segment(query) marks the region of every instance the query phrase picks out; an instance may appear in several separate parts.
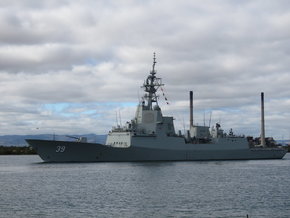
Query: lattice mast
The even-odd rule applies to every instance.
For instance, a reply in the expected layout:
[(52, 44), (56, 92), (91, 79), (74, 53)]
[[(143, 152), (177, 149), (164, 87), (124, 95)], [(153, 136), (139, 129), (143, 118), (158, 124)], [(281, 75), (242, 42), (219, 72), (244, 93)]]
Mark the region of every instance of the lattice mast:
[(161, 78), (158, 78), (155, 76), (156, 74), (155, 66), (157, 62), (156, 61), (156, 57), (154, 52), (153, 55), (153, 62), (152, 69), (149, 74), (142, 87), (146, 93), (145, 92), (144, 98), (147, 102), (147, 107), (152, 110), (153, 104), (154, 103), (156, 103), (158, 106), (158, 97), (159, 97), (156, 93), (159, 87), (163, 86)]

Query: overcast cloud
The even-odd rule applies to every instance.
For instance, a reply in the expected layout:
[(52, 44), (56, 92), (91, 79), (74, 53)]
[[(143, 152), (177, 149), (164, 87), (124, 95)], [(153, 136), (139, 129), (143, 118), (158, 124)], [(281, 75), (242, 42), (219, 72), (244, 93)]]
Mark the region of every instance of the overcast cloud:
[(131, 0), (113, 1), (107, 0), (67, 1), (1, 0), (0, 8), (0, 135), (11, 134), (29, 134), (52, 133), (60, 134), (107, 133), (116, 122), (116, 114), (121, 114), (122, 124), (134, 117), (136, 106), (143, 92), (140, 86), (151, 69), (153, 52), (157, 54), (157, 72), (165, 84), (164, 91), (171, 104), (167, 105), (161, 95), (160, 102), (164, 115), (174, 115), (177, 130), (188, 126), (188, 90), (194, 90), (194, 118), (196, 123), (208, 124), (211, 113), (211, 125), (219, 121), (227, 132), (232, 127), (235, 133), (258, 136), (260, 125), (260, 92), (265, 92), (266, 135), (281, 139), (290, 137), (290, 94), (289, 90), (290, 74), (290, 0), (248, 0), (241, 1), (229, 0), (157, 1)]

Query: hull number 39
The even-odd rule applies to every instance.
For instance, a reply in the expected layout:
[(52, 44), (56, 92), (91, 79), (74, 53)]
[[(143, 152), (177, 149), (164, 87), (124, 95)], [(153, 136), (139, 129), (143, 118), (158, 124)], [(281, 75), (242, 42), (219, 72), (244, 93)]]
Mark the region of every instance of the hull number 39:
[(57, 153), (61, 153), (65, 151), (65, 146), (56, 146), (56, 151)]

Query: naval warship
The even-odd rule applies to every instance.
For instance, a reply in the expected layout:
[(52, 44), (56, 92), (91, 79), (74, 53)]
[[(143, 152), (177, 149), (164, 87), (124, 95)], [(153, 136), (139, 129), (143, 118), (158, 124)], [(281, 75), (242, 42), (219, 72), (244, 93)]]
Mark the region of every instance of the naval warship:
[[(184, 161), (207, 160), (241, 160), (264, 159), (282, 159), (286, 153), (285, 149), (277, 147), (267, 147), (265, 144), (264, 124), (262, 124), (261, 142), (259, 146), (250, 145), (247, 137), (234, 135), (232, 131), (228, 134), (225, 133), (218, 122), (214, 127), (193, 125), (193, 111), (192, 90), (190, 93), (190, 125), (188, 130), (184, 134), (176, 133), (172, 116), (164, 116), (158, 102), (158, 89), (163, 86), (161, 78), (157, 78), (155, 68), (156, 60), (154, 53), (152, 69), (143, 84), (144, 94), (137, 107), (135, 117), (124, 126), (113, 127), (109, 132), (105, 144), (87, 142), (86, 138), (80, 138), (75, 141), (42, 140), (32, 139), (26, 139), (27, 143), (34, 148), (44, 162), (104, 162), (127, 161)], [(262, 114), (262, 120), (264, 119)]]

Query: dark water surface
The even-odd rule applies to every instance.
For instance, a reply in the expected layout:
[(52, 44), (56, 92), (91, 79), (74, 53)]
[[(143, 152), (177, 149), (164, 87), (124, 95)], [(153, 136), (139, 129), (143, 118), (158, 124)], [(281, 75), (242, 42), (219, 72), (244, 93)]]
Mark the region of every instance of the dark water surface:
[(283, 160), (226, 161), (182, 162), (148, 162), (126, 163), (81, 163), (59, 164), (43, 164), (38, 156), (0, 156), (0, 217), (247, 217), (290, 217), (290, 156), (288, 153)]

